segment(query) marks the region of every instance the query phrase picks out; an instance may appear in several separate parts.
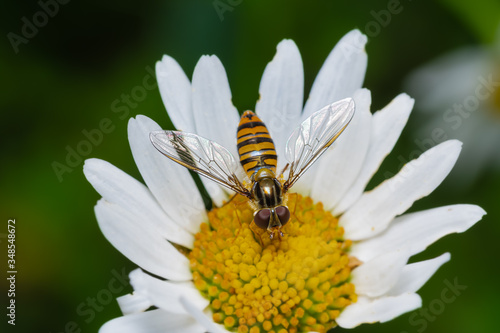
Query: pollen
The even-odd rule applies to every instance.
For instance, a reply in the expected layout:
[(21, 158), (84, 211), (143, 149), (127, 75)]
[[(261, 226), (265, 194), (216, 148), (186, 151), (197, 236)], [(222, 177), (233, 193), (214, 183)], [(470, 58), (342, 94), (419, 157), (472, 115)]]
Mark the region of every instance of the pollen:
[(338, 219), (323, 209), (322, 203), (314, 203), (311, 198), (289, 193), (287, 204), (291, 213), (291, 219), (282, 229), (285, 236), (271, 240), (265, 230), (260, 229), (253, 224), (253, 211), (245, 198), (238, 196), (223, 206), (208, 212), (209, 221), (201, 225), (201, 231), (195, 236), (194, 249), (188, 254), (195, 287), (209, 300), (213, 320), (233, 332), (325, 332), (336, 325), (335, 320), (344, 308), (357, 300), (354, 285), (350, 282), (352, 258), (348, 255), (351, 241), (343, 238), (343, 228), (338, 225)]

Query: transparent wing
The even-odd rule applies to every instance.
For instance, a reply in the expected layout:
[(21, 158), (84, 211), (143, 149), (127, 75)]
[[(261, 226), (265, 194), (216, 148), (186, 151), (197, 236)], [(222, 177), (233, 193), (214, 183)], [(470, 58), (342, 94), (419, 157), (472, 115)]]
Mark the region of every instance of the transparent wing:
[(288, 139), (285, 150), (285, 156), (289, 163), (284, 169), (289, 168), (288, 177), (283, 186), (284, 191), (288, 190), (303, 174), (326, 150), (338, 137), (350, 122), (354, 114), (355, 106), (353, 99), (347, 98), (329, 105), (314, 113), (297, 127)]
[(236, 175), (238, 167), (238, 163), (227, 149), (220, 145), (214, 142), (195, 134), (176, 131), (155, 131), (150, 133), (150, 139), (154, 147), (163, 154), (172, 160), (191, 170), (216, 182), (244, 196), (251, 197), (250, 193), (241, 183)]

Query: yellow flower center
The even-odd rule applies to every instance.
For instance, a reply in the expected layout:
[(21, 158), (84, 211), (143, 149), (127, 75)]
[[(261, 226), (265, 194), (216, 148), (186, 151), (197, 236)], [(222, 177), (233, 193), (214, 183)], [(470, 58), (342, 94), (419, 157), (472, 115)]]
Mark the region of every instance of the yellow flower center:
[(291, 332), (325, 332), (336, 325), (335, 320), (343, 309), (357, 300), (354, 285), (349, 282), (352, 264), (347, 252), (352, 242), (343, 238), (343, 228), (337, 225), (339, 220), (323, 209), (321, 202), (314, 204), (311, 198), (290, 193), (288, 203), (292, 216), (288, 224), (281, 229), (285, 235), (282, 239), (270, 240), (266, 231), (258, 228), (252, 222), (253, 212), (244, 197), (238, 196), (223, 206), (208, 212), (209, 222), (201, 225), (201, 230), (195, 237), (194, 248), (189, 255), (194, 284), (205, 297), (209, 299), (214, 321), (223, 325), (230, 331), (245, 333), (270, 332), (278, 333)]

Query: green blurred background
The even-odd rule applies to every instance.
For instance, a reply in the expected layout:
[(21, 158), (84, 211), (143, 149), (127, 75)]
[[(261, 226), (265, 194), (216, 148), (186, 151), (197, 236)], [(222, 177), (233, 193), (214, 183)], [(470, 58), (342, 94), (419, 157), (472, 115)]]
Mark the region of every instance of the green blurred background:
[[(85, 179), (82, 172), (83, 161), (79, 161), (59, 178), (53, 170), (53, 162), (65, 163), (68, 148), (75, 149), (85, 137), (82, 131), (98, 128), (102, 119), (109, 118), (113, 127), (84, 158), (96, 157), (107, 160), (136, 178), (141, 179), (131, 156), (126, 133), (128, 117), (145, 114), (167, 129), (171, 126), (157, 89), (146, 90), (146, 94), (125, 116), (111, 111), (113, 101), (137, 88), (164, 53), (174, 56), (190, 78), (196, 63), (202, 54), (216, 54), (226, 67), (235, 105), (240, 111), (254, 108), (262, 72), (275, 53), (276, 44), (284, 38), (292, 38), (300, 49), (305, 69), (305, 97), (326, 56), (341, 37), (353, 28), (366, 32), (367, 23), (376, 21), (372, 11), (386, 10), (390, 1), (257, 1), (242, 0), (198, 1), (71, 1), (59, 5), (58, 12), (32, 37), (19, 44), (17, 54), (6, 36), (10, 32), (20, 35), (24, 17), (31, 20), (42, 7), (35, 1), (4, 1), (0, 23), (4, 35), (0, 57), (2, 81), (1, 94), (1, 212), (0, 249), (6, 254), (7, 219), (15, 217), (17, 224), (17, 307), (16, 326), (6, 328), (14, 332), (63, 332), (67, 331), (96, 332), (103, 323), (121, 314), (114, 298), (132, 290), (128, 285), (114, 294), (107, 285), (117, 273), (128, 272), (136, 267), (109, 244), (100, 232), (92, 208), (100, 197)], [(457, 299), (427, 319), (420, 313), (410, 312), (386, 324), (364, 325), (355, 330), (361, 332), (494, 332), (498, 319), (498, 285), (500, 170), (488, 169), (466, 188), (459, 188), (450, 177), (430, 196), (418, 202), (412, 210), (457, 203), (474, 203), (483, 207), (489, 214), (467, 233), (448, 236), (432, 246), (416, 259), (428, 259), (450, 250), (452, 258), (421, 290), (424, 308), (437, 305), (446, 280), (468, 286)], [(465, 45), (492, 43), (499, 21), (500, 3), (494, 0), (458, 1), (407, 1), (400, 2), (402, 10), (370, 37), (367, 47), (369, 62), (364, 86), (372, 90), (372, 110), (380, 109), (402, 90), (403, 80), (412, 70), (442, 54)], [(398, 155), (406, 156), (415, 149), (416, 125), (409, 125), (378, 177), (385, 171), (395, 172), (399, 167)], [(0, 280), (2, 304), (1, 326), (6, 327), (6, 278)], [(213, 3), (227, 6), (221, 20)], [(7, 255), (1, 255), (2, 277), (6, 269)], [(99, 298), (93, 311), (89, 305), (92, 298)], [(417, 122), (416, 110), (408, 123)], [(412, 315), (420, 324), (409, 321)]]

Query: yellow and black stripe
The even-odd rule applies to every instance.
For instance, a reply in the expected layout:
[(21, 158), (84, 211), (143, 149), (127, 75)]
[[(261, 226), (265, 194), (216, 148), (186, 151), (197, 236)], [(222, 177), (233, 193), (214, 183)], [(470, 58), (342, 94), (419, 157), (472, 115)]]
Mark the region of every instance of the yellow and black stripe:
[(248, 176), (252, 179), (252, 177), (260, 168), (267, 168), (276, 173), (277, 157), (274, 144), (267, 128), (260, 118), (256, 114), (251, 111), (245, 111), (241, 118), (238, 128), (237, 135), (237, 147), (240, 158), (240, 162)]

